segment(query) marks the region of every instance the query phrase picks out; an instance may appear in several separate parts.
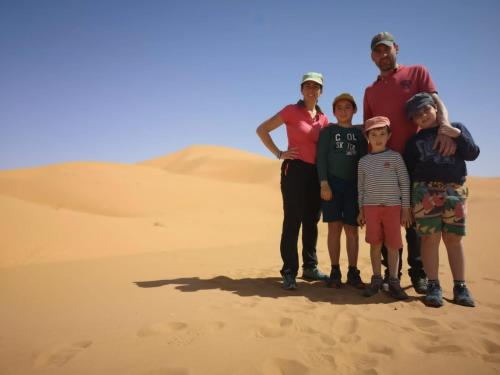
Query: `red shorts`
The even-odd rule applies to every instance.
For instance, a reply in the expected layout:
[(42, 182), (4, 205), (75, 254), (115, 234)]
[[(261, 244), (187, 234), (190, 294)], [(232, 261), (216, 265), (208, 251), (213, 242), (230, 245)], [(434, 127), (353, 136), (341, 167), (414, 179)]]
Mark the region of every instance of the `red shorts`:
[(384, 243), (387, 248), (395, 249), (399, 249), (403, 247), (401, 232), (401, 206), (363, 206), (364, 215), (366, 223), (366, 242), (372, 245), (376, 245)]

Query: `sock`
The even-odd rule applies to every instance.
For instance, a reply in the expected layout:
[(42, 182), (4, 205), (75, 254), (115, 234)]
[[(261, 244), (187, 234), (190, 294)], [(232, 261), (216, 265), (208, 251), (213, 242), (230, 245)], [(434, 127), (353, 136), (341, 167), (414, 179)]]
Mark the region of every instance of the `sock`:
[(463, 280), (454, 280), (454, 286), (465, 286), (465, 281)]

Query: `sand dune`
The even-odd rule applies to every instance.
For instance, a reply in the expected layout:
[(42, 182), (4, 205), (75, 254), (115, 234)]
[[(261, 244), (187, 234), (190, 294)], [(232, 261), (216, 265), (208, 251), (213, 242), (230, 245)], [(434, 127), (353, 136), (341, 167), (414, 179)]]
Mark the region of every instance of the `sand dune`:
[[(469, 284), (479, 306), (472, 310), (449, 303), (452, 282), (444, 250), (441, 256), (441, 276), (447, 301), (442, 309), (428, 309), (410, 288), (410, 302), (395, 302), (383, 294), (367, 299), (349, 287), (333, 291), (318, 283), (299, 282), (299, 289), (294, 294), (281, 289), (278, 270), (281, 262), (278, 249), (281, 220), (281, 198), (279, 192), (279, 161), (236, 150), (211, 146), (194, 146), (176, 153), (133, 165), (104, 163), (68, 163), (36, 168), (0, 172), (0, 293), (3, 302), (0, 311), (0, 374), (144, 374), (155, 375), (196, 374), (448, 374), (494, 374), (500, 372), (500, 301), (497, 245), (499, 236), (494, 215), (500, 207), (500, 179), (470, 178), (469, 235), (465, 238)], [(321, 224), (318, 251), (321, 268), (328, 270), (325, 224)], [(360, 255), (361, 275), (368, 280), (370, 269), (368, 248), (362, 241)], [(402, 285), (410, 284), (405, 274)]]
[(279, 173), (276, 173), (276, 161), (262, 156), (234, 149), (217, 146), (198, 145), (200, 146), (192, 146), (166, 156), (142, 162), (141, 164), (153, 166), (172, 172), (180, 174), (185, 174), (213, 179), (243, 183), (255, 183), (275, 185), (279, 180)]

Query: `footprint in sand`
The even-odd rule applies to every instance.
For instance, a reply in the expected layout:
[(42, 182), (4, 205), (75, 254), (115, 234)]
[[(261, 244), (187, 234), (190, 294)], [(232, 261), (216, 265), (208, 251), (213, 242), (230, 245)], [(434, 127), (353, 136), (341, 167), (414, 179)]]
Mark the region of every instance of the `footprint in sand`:
[(189, 344), (204, 334), (212, 334), (220, 331), (224, 329), (227, 323), (220, 321), (209, 322), (203, 326), (194, 328), (183, 322), (172, 321), (170, 322), (157, 322), (145, 325), (137, 331), (137, 336), (144, 339), (155, 336), (165, 337), (167, 340), (167, 344), (172, 345), (178, 345), (183, 346)]
[(333, 325), (332, 329), (336, 337), (339, 337), (341, 343), (355, 343), (360, 341), (361, 337), (357, 334), (359, 327), (358, 317), (350, 315), (346, 313), (343, 313), (338, 316)]
[(282, 337), (286, 335), (288, 330), (292, 327), (294, 322), (293, 319), (286, 317), (281, 317), (278, 321), (274, 323), (270, 323), (257, 328), (255, 331), (255, 336), (259, 338), (271, 338)]
[(359, 353), (352, 353), (352, 358), (350, 358), (348, 363), (345, 363), (349, 366), (352, 366), (354, 364), (355, 369), (354, 373), (367, 374), (377, 374), (377, 371), (375, 369), (379, 364), (379, 359), (369, 353), (357, 354)]
[(82, 351), (92, 345), (92, 341), (88, 340), (83, 340), (73, 343), (73, 344), (57, 346), (49, 350), (38, 355), (35, 360), (34, 366), (38, 368), (42, 367), (55, 366), (60, 367), (65, 365), (69, 361)]
[(188, 329), (188, 324), (181, 322), (156, 322), (158, 323), (153, 323), (145, 326), (140, 329), (137, 333), (138, 337), (147, 337), (160, 334), (176, 332), (182, 331)]
[(437, 334), (438, 333), (443, 330), (442, 326), (437, 320), (425, 318), (420, 318), (416, 317), (418, 318), (413, 318), (409, 319), (413, 324), (416, 327), (423, 331)]
[(489, 354), (500, 354), (500, 345), (499, 345), (496, 343), (487, 339), (482, 339), (482, 345)]
[(387, 356), (392, 357), (394, 356), (394, 350), (393, 348), (378, 342), (377, 343), (371, 342), (368, 346), (369, 351), (372, 353), (387, 355)]
[(293, 375), (306, 375), (311, 373), (310, 369), (302, 363), (298, 361), (290, 359), (280, 358), (273, 358), (268, 360), (264, 363), (262, 368), (263, 374), (268, 375), (280, 374)]
[(322, 333), (321, 332), (320, 337), (321, 341), (329, 346), (333, 346), (336, 345), (336, 341), (333, 335), (329, 335)]
[(279, 322), (280, 327), (290, 327), (293, 323), (293, 319), (284, 317), (280, 319)]
[(321, 349), (314, 345), (308, 345), (304, 350), (304, 356), (306, 356), (301, 358), (307, 358), (306, 363), (314, 363), (316, 366), (326, 370), (331, 373), (334, 373), (337, 368), (337, 363), (335, 359), (334, 355), (333, 355), (326, 351), (322, 352)]

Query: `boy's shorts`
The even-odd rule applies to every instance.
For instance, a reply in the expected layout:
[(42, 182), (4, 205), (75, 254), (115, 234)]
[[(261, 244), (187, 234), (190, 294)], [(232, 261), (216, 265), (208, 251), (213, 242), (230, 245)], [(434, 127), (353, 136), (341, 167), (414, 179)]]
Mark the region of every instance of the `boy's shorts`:
[(416, 223), (417, 231), (422, 235), (428, 235), (441, 232), (451, 233), (465, 237), (466, 201), (468, 194), (468, 189), (466, 186), (453, 183), (429, 182), (414, 182), (412, 189), (412, 208)]
[(376, 245), (384, 243), (387, 248), (394, 249), (399, 249), (403, 247), (401, 232), (401, 206), (374, 206), (368, 205), (363, 207), (364, 216), (366, 223), (366, 242), (372, 245)]
[(329, 201), (321, 200), (321, 206), (323, 222), (328, 222), (341, 221), (345, 224), (357, 226), (357, 217), (359, 212), (358, 208), (357, 183), (354, 181), (346, 181), (339, 178), (330, 176), (328, 180), (330, 188), (333, 194), (333, 198)]

